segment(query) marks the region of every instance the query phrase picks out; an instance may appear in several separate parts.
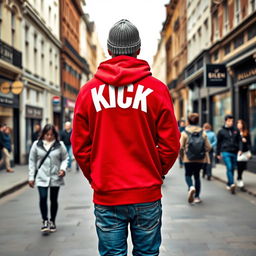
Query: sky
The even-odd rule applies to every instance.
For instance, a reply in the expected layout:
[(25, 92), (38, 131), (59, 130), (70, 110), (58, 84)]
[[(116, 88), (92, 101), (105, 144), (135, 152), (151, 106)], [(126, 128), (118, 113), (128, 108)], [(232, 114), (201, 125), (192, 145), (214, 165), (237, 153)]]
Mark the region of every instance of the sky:
[(168, 0), (86, 0), (86, 4), (84, 11), (90, 15), (90, 21), (95, 21), (96, 29), (100, 43), (106, 53), (106, 56), (109, 57), (107, 53), (107, 43), (108, 33), (111, 27), (118, 21), (124, 18), (130, 21), (138, 28), (142, 42), (141, 47), (141, 52), (138, 58), (146, 60), (152, 65), (153, 57), (157, 50), (158, 40), (160, 37), (160, 32), (162, 28), (162, 24), (165, 20), (166, 14), (164, 5), (170, 1)]

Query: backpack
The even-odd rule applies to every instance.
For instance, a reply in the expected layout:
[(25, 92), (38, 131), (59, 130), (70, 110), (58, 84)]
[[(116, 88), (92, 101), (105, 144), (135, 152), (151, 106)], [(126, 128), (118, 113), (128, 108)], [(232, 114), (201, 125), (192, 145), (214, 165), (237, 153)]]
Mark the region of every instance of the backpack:
[(202, 135), (203, 134), (203, 130), (199, 131), (201, 132), (195, 132), (191, 133), (187, 131), (184, 131), (187, 133), (188, 137), (187, 145), (188, 145), (187, 149), (186, 154), (189, 160), (203, 160), (205, 156), (205, 141)]

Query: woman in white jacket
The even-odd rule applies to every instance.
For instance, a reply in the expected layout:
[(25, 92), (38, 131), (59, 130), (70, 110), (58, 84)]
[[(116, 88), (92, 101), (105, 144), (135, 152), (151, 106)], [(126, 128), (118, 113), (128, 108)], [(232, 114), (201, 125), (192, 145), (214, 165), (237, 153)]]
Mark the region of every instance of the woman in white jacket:
[[(40, 209), (43, 221), (43, 224), (40, 231), (44, 234), (48, 234), (50, 232), (55, 232), (56, 230), (55, 220), (56, 218), (58, 207), (58, 194), (60, 186), (64, 184), (64, 178), (67, 167), (68, 155), (64, 144), (58, 140), (58, 134), (54, 126), (50, 124), (48, 124), (43, 128), (41, 136), (34, 142), (31, 148), (29, 156), (29, 186), (33, 188), (35, 185), (38, 187), (40, 203)], [(50, 209), (51, 217), (48, 221), (48, 207), (47, 205), (48, 191), (50, 191), (50, 198), (51, 204)], [(48, 152), (46, 159), (45, 157)]]

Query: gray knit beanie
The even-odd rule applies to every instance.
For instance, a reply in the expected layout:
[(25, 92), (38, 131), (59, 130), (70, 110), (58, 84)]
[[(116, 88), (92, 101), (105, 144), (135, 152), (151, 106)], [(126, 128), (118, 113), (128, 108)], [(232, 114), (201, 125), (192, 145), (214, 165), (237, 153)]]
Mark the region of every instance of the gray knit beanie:
[(125, 19), (123, 19), (114, 24), (114, 25), (110, 30), (108, 39), (107, 44), (108, 50), (109, 50), (115, 55), (130, 55), (134, 53), (139, 49), (140, 49), (141, 43), (141, 42), (138, 29), (129, 21)]

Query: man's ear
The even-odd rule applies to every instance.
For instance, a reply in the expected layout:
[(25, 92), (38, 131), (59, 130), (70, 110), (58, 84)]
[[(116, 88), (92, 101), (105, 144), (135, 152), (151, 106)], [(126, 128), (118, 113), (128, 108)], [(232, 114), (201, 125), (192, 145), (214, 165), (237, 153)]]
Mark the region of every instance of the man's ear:
[(140, 53), (141, 49), (138, 49), (136, 53), (138, 56)]
[(113, 54), (108, 48), (108, 52), (110, 56), (113, 56)]

